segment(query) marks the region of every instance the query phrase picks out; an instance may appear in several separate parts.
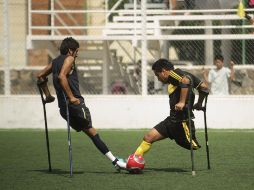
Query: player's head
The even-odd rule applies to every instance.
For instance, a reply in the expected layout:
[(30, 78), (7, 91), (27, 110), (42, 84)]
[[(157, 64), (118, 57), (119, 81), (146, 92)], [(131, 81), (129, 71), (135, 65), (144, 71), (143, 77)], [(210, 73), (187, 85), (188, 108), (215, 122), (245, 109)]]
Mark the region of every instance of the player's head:
[(173, 70), (174, 69), (174, 65), (172, 63), (165, 59), (160, 59), (155, 62), (154, 63), (152, 66), (152, 70), (153, 70), (155, 75), (157, 76), (158, 80), (165, 84), (168, 82), (168, 78), (170, 70)]
[(75, 57), (77, 56), (78, 48), (79, 48), (79, 44), (75, 39), (71, 37), (66, 37), (68, 38), (65, 38), (62, 42), (60, 46), (60, 52), (62, 55), (66, 55), (69, 54)]
[(214, 65), (218, 68), (216, 69), (221, 69), (223, 67), (224, 63), (224, 57), (221, 55), (216, 55), (214, 59)]

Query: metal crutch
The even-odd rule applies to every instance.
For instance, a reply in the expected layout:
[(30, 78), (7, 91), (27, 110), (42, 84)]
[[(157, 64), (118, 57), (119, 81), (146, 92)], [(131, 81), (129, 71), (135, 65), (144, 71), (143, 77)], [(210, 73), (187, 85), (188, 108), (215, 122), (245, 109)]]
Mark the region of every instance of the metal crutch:
[(188, 90), (188, 101), (189, 101), (187, 106), (188, 108), (188, 125), (190, 136), (190, 148), (191, 156), (192, 172), (192, 176), (195, 176), (196, 174), (194, 166), (194, 154), (192, 141), (193, 137), (191, 125), (191, 114), (190, 116), (191, 110), (191, 101), (190, 103), (191, 99), (192, 84), (192, 80), (191, 77), (188, 77), (190, 81), (190, 82)]
[(202, 106), (202, 110), (204, 114), (204, 118), (205, 130), (205, 136), (206, 146), (207, 162), (207, 168), (210, 169), (210, 163), (209, 148), (208, 138), (207, 125), (206, 113), (207, 105), (208, 94), (205, 98), (205, 104), (203, 108)]
[(69, 106), (68, 108), (69, 103), (67, 99), (66, 102), (66, 110), (67, 124), (68, 134), (68, 138), (69, 154), (70, 170), (70, 177), (74, 176), (73, 175), (73, 171), (72, 158), (72, 151), (71, 136), (69, 118)]
[(43, 94), (43, 92), (39, 84), (37, 85), (40, 93), (43, 106), (44, 113), (45, 129), (46, 142), (47, 150), (48, 159), (49, 171), (50, 172), (52, 171), (51, 164), (50, 150), (49, 143), (48, 131), (47, 122), (46, 108), (45, 104), (46, 106), (46, 103), (50, 103), (45, 100), (47, 99), (44, 99)]

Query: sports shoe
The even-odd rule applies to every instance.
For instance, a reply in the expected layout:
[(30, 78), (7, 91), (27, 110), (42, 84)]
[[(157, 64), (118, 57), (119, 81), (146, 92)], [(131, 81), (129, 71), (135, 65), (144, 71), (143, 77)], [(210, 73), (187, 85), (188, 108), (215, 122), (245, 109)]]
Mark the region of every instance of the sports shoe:
[(120, 158), (116, 158), (112, 163), (114, 165), (118, 172), (120, 172), (122, 170), (126, 170), (126, 161), (125, 163), (124, 159)]

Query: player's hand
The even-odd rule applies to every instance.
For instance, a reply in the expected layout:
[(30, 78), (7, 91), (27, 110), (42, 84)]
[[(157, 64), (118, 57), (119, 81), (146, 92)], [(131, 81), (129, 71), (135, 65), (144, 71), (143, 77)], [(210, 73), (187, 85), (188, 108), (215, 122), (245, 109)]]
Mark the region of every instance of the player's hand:
[(234, 63), (231, 59), (230, 64), (230, 68), (233, 68), (234, 67)]
[(72, 98), (70, 98), (70, 103), (75, 105), (79, 105), (80, 104), (80, 100), (74, 97)]
[(185, 105), (185, 103), (179, 102), (175, 105), (175, 110), (178, 111), (184, 110), (183, 109)]

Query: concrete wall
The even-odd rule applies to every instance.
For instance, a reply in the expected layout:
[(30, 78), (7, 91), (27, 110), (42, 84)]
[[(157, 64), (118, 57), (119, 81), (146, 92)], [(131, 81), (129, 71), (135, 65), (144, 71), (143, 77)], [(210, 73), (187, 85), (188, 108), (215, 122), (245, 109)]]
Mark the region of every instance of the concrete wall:
[[(168, 103), (168, 97), (163, 95), (164, 96), (149, 96), (145, 97), (137, 96), (86, 96), (86, 105), (90, 108), (92, 115), (94, 127), (99, 128), (151, 128), (165, 118), (166, 118), (169, 112)], [(222, 97), (210, 96), (208, 102), (207, 119), (209, 128), (254, 128), (254, 124), (252, 120), (253, 114), (254, 96), (234, 96)], [(0, 124), (0, 128), (44, 128), (43, 108), (39, 96), (12, 96), (8, 97), (4, 96), (0, 96), (0, 113), (1, 117)], [(47, 105), (48, 127), (50, 128), (66, 128), (66, 123), (59, 115), (56, 102)], [(197, 128), (203, 128), (203, 112), (196, 112), (196, 118), (195, 120)]]
[[(27, 1), (25, 0), (9, 0), (8, 3), (8, 12), (9, 18), (8, 16), (9, 24), (9, 58), (10, 66), (24, 66), (26, 63), (26, 42), (27, 14)], [(3, 36), (3, 3), (1, 0), (0, 7), (0, 13), (1, 17), (0, 22), (0, 36)], [(0, 54), (0, 67), (3, 63), (3, 54)], [(1, 39), (0, 47), (3, 48), (3, 39)]]

